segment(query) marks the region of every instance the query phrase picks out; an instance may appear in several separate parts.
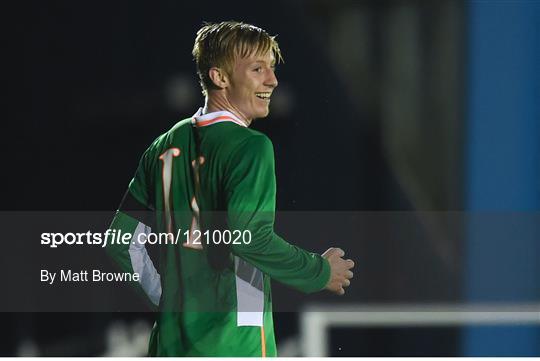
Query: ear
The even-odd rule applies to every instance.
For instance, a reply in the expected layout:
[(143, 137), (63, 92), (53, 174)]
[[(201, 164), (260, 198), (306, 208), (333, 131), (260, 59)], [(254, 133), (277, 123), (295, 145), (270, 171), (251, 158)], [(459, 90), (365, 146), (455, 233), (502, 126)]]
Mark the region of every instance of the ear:
[(209, 69), (209, 77), (214, 84), (214, 85), (220, 89), (226, 88), (229, 84), (229, 80), (227, 75), (223, 69), (215, 67), (213, 67)]

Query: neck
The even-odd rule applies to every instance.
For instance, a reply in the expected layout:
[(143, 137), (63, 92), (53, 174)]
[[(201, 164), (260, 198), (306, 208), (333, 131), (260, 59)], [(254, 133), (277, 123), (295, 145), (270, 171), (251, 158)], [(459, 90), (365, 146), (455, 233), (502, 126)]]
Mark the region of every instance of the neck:
[(252, 119), (248, 119), (240, 110), (230, 103), (226, 97), (219, 93), (215, 94), (208, 94), (205, 99), (205, 105), (203, 109), (203, 114), (219, 111), (228, 111), (235, 115), (238, 119), (245, 123), (248, 127), (251, 123)]

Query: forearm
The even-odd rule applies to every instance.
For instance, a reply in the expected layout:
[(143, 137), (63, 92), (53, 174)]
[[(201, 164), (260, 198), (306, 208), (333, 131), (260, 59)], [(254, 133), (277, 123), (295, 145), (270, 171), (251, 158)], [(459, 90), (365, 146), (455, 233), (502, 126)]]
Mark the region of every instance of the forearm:
[(309, 293), (322, 290), (326, 285), (330, 277), (330, 267), (327, 261), (319, 255), (302, 249), (287, 242), (271, 230), (262, 233), (260, 229), (252, 235), (252, 241), (248, 244), (242, 244), (233, 246), (232, 252), (252, 264), (273, 279), (290, 286), (303, 292)]

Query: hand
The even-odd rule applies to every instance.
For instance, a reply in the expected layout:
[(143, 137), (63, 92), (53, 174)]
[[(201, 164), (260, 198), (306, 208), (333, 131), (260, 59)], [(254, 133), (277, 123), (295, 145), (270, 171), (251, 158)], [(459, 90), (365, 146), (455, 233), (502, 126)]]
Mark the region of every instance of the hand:
[(345, 292), (344, 287), (348, 287), (350, 284), (350, 280), (353, 276), (353, 272), (351, 270), (354, 266), (354, 262), (349, 259), (345, 260), (342, 258), (345, 254), (343, 250), (339, 248), (330, 248), (321, 255), (328, 260), (331, 270), (330, 280), (328, 282), (325, 288), (330, 291), (339, 295), (343, 295)]

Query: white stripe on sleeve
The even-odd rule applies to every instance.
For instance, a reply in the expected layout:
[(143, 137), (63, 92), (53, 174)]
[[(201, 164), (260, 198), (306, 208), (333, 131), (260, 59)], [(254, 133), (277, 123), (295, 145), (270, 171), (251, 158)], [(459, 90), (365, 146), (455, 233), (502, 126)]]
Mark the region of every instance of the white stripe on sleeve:
[(162, 291), (161, 286), (160, 276), (153, 264), (151, 259), (148, 254), (144, 244), (137, 241), (139, 234), (144, 233), (148, 235), (151, 231), (151, 228), (140, 222), (139, 222), (132, 237), (132, 241), (129, 247), (129, 251), (132, 267), (134, 272), (139, 274), (140, 278), (140, 284), (145, 293), (147, 294), (152, 303), (158, 307)]

